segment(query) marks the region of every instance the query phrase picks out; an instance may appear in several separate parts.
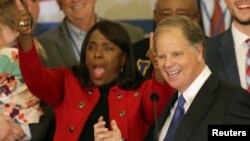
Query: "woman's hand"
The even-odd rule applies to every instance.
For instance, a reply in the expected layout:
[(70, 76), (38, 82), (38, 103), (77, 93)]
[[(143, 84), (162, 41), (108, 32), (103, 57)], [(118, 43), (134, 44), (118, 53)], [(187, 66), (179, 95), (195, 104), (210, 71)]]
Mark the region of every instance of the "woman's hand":
[(32, 34), (32, 26), (33, 22), (32, 17), (24, 1), (22, 0), (15, 0), (18, 11), (18, 13), (16, 17), (15, 16), (15, 20), (16, 18), (15, 23), (17, 31), (19, 31), (21, 35), (22, 34), (27, 35)]
[(21, 46), (21, 48), (25, 51), (30, 50), (32, 47), (32, 26), (33, 22), (32, 17), (26, 5), (23, 0), (15, 0), (17, 8), (18, 8), (18, 14), (15, 18), (15, 25), (17, 32), (18, 30), (20, 34), (19, 37), (19, 42)]
[(111, 126), (112, 130), (109, 130), (109, 129), (105, 127), (106, 122), (104, 120), (103, 122), (103, 117), (101, 117), (103, 116), (99, 117), (98, 121), (99, 122), (94, 125), (94, 133), (95, 141), (120, 141), (122, 139), (120, 130), (119, 129), (117, 125), (115, 120), (112, 120), (111, 122)]

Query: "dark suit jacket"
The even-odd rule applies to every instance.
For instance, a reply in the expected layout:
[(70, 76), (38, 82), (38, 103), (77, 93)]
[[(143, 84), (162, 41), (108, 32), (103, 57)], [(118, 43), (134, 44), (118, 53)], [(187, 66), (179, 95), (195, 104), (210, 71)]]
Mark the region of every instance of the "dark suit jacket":
[(135, 62), (138, 69), (141, 73), (144, 76), (148, 78), (149, 77), (151, 77), (153, 68), (153, 65), (150, 60), (146, 55), (147, 52), (149, 47), (150, 42), (149, 38), (145, 38), (145, 39), (139, 41), (133, 44), (133, 49), (135, 58)]
[(31, 141), (52, 141), (54, 136), (55, 128), (55, 120), (54, 113), (52, 107), (47, 104), (43, 102), (40, 103), (41, 107), (44, 113), (45, 114), (41, 116), (39, 123), (31, 124), (29, 124), (31, 134), (32, 138)]
[[(199, 91), (185, 115), (178, 128), (175, 137), (174, 141), (207, 141), (208, 135), (208, 125), (215, 124), (250, 124), (250, 94), (245, 90), (240, 87), (227, 82), (222, 80), (216, 75), (212, 73), (210, 77), (206, 81)], [(169, 115), (171, 107), (172, 107), (177, 99), (177, 92), (172, 98), (163, 112), (161, 116), (158, 121), (159, 129), (161, 129)], [(153, 141), (153, 131), (152, 129), (146, 140)]]
[[(64, 21), (57, 27), (49, 31), (38, 37), (38, 41), (42, 44), (43, 48), (44, 48), (50, 62), (50, 64), (46, 66), (49, 67), (56, 67), (65, 66), (69, 68), (71, 68), (78, 63), (76, 56), (74, 52), (74, 48), (73, 48), (69, 38), (68, 35), (66, 27), (66, 20), (62, 20)], [(144, 33), (142, 29), (132, 25), (125, 23), (120, 23), (123, 27), (128, 33), (132, 41), (136, 41), (140, 40), (144, 38)], [(105, 20), (101, 18), (100, 18), (100, 20)]]
[(214, 71), (224, 80), (230, 81), (230, 82), (240, 86), (240, 81), (238, 69), (234, 47), (234, 44), (231, 29), (229, 29), (223, 33), (207, 40), (205, 44), (205, 56), (206, 64)]
[(69, 68), (70, 68), (76, 64), (77, 64), (77, 59), (75, 55), (74, 50), (68, 37), (67, 31), (66, 28), (66, 24), (65, 19), (58, 27), (51, 30), (42, 35), (37, 38), (40, 43), (41, 43), (45, 51), (49, 61), (50, 61), (50, 65), (46, 67), (56, 67), (65, 66)]

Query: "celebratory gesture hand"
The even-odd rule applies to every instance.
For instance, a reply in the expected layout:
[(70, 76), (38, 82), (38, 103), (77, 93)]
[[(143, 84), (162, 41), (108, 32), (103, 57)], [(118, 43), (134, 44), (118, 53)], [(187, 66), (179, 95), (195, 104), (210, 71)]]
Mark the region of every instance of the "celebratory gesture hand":
[(16, 21), (15, 26), (16, 24), (16, 28), (20, 33), (21, 34), (31, 34), (32, 32), (32, 26), (33, 22), (32, 17), (29, 11), (28, 10), (27, 6), (23, 0), (14, 0), (16, 1), (16, 5), (18, 9), (18, 11), (19, 11), (17, 16), (16, 17)]
[(17, 7), (19, 12), (15, 18), (15, 25), (17, 32), (18, 30), (20, 34), (19, 37), (19, 42), (21, 46), (21, 48), (25, 51), (30, 50), (32, 47), (32, 30), (33, 20), (31, 15), (27, 7), (27, 6), (23, 0), (15, 0), (16, 4)]
[(147, 52), (146, 56), (149, 57), (149, 58), (153, 65), (156, 70), (158, 67), (157, 60), (157, 56), (156, 51), (154, 47), (154, 38), (153, 40), (154, 36), (154, 33), (152, 32), (151, 31), (149, 36), (150, 38), (150, 43), (149, 48)]
[(162, 77), (158, 68), (159, 68), (158, 63), (157, 55), (154, 45), (154, 33), (152, 32), (150, 32), (150, 45), (148, 50), (146, 56), (149, 57), (149, 58), (152, 63), (154, 67), (154, 77), (158, 82), (163, 83), (165, 82), (164, 78)]

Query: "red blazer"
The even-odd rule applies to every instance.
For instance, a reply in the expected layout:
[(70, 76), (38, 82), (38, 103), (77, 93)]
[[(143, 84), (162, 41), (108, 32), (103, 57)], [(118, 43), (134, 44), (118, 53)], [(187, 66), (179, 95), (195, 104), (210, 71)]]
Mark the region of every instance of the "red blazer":
[[(54, 138), (54, 141), (77, 141), (88, 118), (100, 98), (100, 93), (98, 87), (86, 88), (81, 87), (80, 83), (74, 74), (69, 70), (65, 68), (50, 69), (46, 69), (41, 65), (34, 46), (31, 51), (24, 52), (19, 50), (21, 70), (24, 80), (33, 94), (53, 106), (55, 111), (56, 121), (56, 130)], [(174, 90), (167, 84), (160, 84), (153, 80), (146, 80), (139, 88), (132, 90), (123, 90), (116, 86), (112, 87), (109, 91), (108, 101), (109, 105), (109, 112), (110, 120), (115, 119), (122, 133), (122, 136), (129, 141), (138, 141), (143, 140), (149, 128), (152, 124), (154, 122), (153, 105), (150, 99), (151, 93), (156, 92), (159, 96), (159, 100), (157, 103), (157, 111), (159, 116)]]

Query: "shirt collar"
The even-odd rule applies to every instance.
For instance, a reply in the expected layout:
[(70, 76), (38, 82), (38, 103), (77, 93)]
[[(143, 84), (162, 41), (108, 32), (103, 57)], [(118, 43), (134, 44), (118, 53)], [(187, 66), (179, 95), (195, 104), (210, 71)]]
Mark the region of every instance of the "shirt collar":
[(238, 30), (232, 22), (232, 31), (233, 39), (235, 46), (235, 47), (239, 47), (243, 45), (242, 44), (246, 43), (245, 42), (249, 37)]
[[(211, 74), (211, 70), (208, 67), (207, 65), (199, 75), (192, 83), (183, 93), (184, 99), (185, 97), (186, 103), (187, 103), (191, 104), (194, 98), (197, 94), (200, 89)], [(179, 95), (182, 93), (178, 92)]]
[(72, 36), (78, 39), (81, 39), (82, 35), (84, 38), (86, 34), (86, 31), (84, 31), (74, 25), (67, 20), (66, 19), (66, 23), (69, 31)]

